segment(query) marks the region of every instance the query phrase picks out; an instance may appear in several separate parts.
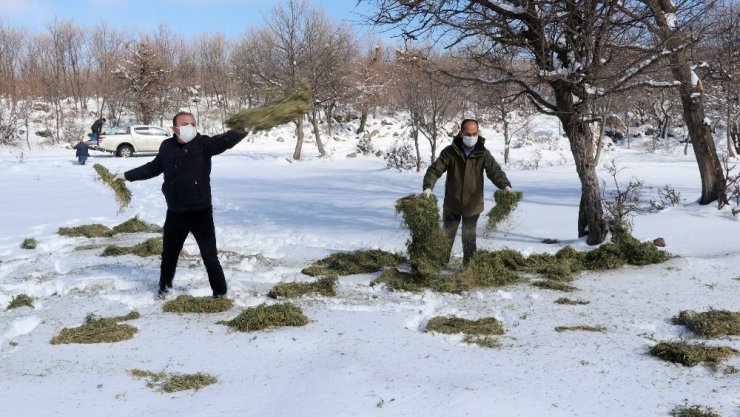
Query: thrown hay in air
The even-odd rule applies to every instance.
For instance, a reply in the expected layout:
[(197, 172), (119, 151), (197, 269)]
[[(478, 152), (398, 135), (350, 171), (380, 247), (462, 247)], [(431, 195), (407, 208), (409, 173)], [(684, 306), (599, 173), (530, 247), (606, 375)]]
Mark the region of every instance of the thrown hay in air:
[(127, 233), (138, 233), (142, 232), (151, 233), (163, 233), (163, 228), (155, 224), (149, 223), (141, 220), (136, 216), (117, 225), (112, 228), (112, 234)]
[(89, 238), (98, 237), (109, 237), (113, 235), (110, 228), (101, 224), (89, 224), (73, 227), (60, 227), (57, 232), (59, 235), (71, 237), (85, 237)]
[(307, 295), (312, 295), (317, 294), (323, 296), (332, 297), (336, 295), (336, 285), (338, 280), (335, 274), (332, 276), (322, 276), (314, 282), (300, 282), (278, 283), (268, 292), (267, 296), (274, 299), (279, 298), (295, 298)]
[(22, 307), (27, 307), (34, 308), (33, 298), (32, 298), (26, 294), (19, 294), (14, 296), (11, 301), (7, 307), (8, 311), (9, 310)]
[(654, 356), (663, 360), (691, 367), (701, 363), (707, 363), (711, 365), (715, 365), (725, 359), (737, 354), (737, 350), (724, 346), (710, 346), (703, 344), (691, 344), (683, 342), (661, 342), (650, 349), (649, 353)]
[(162, 308), (163, 312), (178, 313), (220, 313), (230, 310), (234, 304), (233, 300), (226, 298), (200, 297), (195, 297), (188, 295), (179, 295), (175, 299), (165, 302)]
[(449, 251), (449, 243), (440, 225), (440, 218), (436, 197), (432, 195), (428, 197), (421, 195), (412, 195), (399, 199), (396, 203), (396, 211), (402, 214), (404, 226), (409, 229), (411, 236), (407, 243), (407, 249), (409, 257), (409, 262), (415, 272), (422, 276), (428, 276), (439, 271), (446, 262)]
[(108, 245), (100, 256), (104, 257), (119, 256), (130, 254), (136, 255), (142, 257), (161, 255), (163, 247), (163, 238), (151, 238), (146, 240), (146, 241), (136, 245), (128, 247), (124, 247), (116, 245)]
[(489, 212), (487, 216), (488, 220), (486, 227), (486, 233), (490, 234), (496, 231), (497, 225), (503, 220), (508, 217), (511, 212), (516, 208), (523, 196), (522, 192), (515, 191), (497, 190), (494, 194), (495, 205)]
[(438, 316), (429, 320), (426, 327), (426, 332), (433, 332), (445, 334), (455, 334), (462, 333), (466, 335), (503, 335), (505, 331), (503, 327), (499, 321), (492, 317), (486, 317), (476, 320), (471, 320), (452, 316), (448, 317)]
[(224, 324), (237, 331), (248, 332), (261, 330), (269, 328), (291, 326), (299, 327), (309, 323), (309, 319), (305, 316), (300, 308), (290, 303), (284, 303), (267, 306), (263, 304), (256, 307), (248, 308), (233, 319), (228, 321), (219, 321), (218, 324)]
[(697, 313), (697, 312), (688, 310), (682, 311), (672, 320), (674, 324), (684, 325), (698, 335), (708, 337), (736, 336), (740, 335), (740, 312), (733, 312), (725, 310), (716, 310), (710, 309), (709, 311)]
[(342, 276), (366, 273), (370, 273), (379, 271), (386, 267), (396, 266), (405, 261), (405, 257), (388, 252), (376, 249), (370, 250), (359, 250), (351, 252), (341, 252), (335, 253), (315, 262), (308, 267), (302, 270), (303, 274), (311, 276), (328, 276), (337, 275)]
[(199, 372), (194, 374), (167, 374), (164, 372), (154, 373), (154, 372), (137, 369), (133, 369), (128, 371), (131, 376), (139, 379), (146, 378), (147, 382), (146, 385), (150, 388), (156, 389), (161, 392), (169, 393), (187, 390), (198, 390), (206, 386), (216, 383), (218, 379), (214, 376), (206, 373)]
[(105, 183), (113, 190), (117, 201), (119, 205), (119, 213), (123, 211), (128, 205), (130, 203), (132, 194), (126, 185), (126, 181), (120, 179), (116, 180), (114, 175), (104, 166), (96, 163), (93, 167), (103, 181)]
[(51, 339), (51, 344), (73, 344), (112, 343), (127, 340), (132, 338), (134, 334), (138, 331), (136, 327), (126, 324), (119, 324), (118, 321), (124, 321), (137, 319), (141, 316), (138, 312), (134, 311), (125, 316), (120, 316), (105, 318), (96, 317), (92, 314), (87, 314), (84, 325), (74, 328), (64, 328), (55, 336)]
[(262, 106), (254, 108), (240, 110), (226, 118), (225, 124), (229, 129), (249, 131), (257, 131), (269, 129), (275, 126), (284, 124), (292, 121), (302, 116), (311, 110), (311, 98), (312, 94), (310, 82), (303, 81), (296, 92)]
[(22, 241), (22, 242), (20, 246), (22, 249), (27, 249), (31, 250), (36, 248), (38, 243), (36, 239), (32, 238), (27, 238)]
[(558, 326), (553, 329), (558, 332), (575, 331), (598, 332), (605, 332), (607, 328), (601, 326), (574, 325), (576, 326)]

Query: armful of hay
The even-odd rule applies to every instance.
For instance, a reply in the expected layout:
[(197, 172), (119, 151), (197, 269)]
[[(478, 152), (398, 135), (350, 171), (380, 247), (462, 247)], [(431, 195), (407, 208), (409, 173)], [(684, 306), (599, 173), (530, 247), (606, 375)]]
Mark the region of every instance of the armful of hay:
[(259, 107), (241, 110), (229, 116), (225, 121), (225, 125), (230, 129), (236, 130), (251, 131), (267, 130), (275, 126), (290, 122), (300, 117), (309, 111), (311, 107), (311, 85), (307, 82), (303, 80), (297, 92), (286, 96), (272, 102)]
[(132, 193), (127, 187), (124, 180), (115, 180), (113, 174), (105, 167), (96, 163), (93, 167), (104, 183), (106, 183), (114, 192), (117, 201), (119, 205), (119, 213), (122, 212), (125, 207), (127, 207), (131, 200)]
[(488, 212), (488, 222), (486, 226), (486, 232), (489, 234), (495, 232), (498, 223), (505, 219), (517, 207), (518, 203), (523, 197), (523, 193), (516, 191), (497, 190), (494, 195), (495, 206)]

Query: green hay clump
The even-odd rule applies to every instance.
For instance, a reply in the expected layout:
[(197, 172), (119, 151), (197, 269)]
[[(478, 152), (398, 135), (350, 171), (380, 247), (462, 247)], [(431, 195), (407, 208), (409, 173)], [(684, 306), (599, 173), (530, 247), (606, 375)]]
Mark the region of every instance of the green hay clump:
[(152, 238), (146, 240), (146, 241), (136, 245), (128, 247), (124, 247), (116, 245), (109, 245), (100, 256), (106, 257), (115, 256), (120, 256), (128, 254), (136, 255), (142, 257), (161, 255), (163, 247), (163, 242), (162, 238)]
[(455, 334), (462, 333), (466, 335), (482, 335), (486, 336), (495, 335), (503, 335), (505, 331), (503, 327), (499, 321), (492, 317), (486, 317), (476, 320), (470, 320), (452, 316), (448, 317), (438, 316), (429, 320), (426, 327), (426, 332), (433, 332), (445, 334)]
[(706, 312), (696, 313), (698, 312), (688, 310), (682, 311), (677, 316), (673, 318), (673, 323), (686, 326), (695, 333), (700, 336), (709, 337), (736, 336), (740, 335), (740, 312), (734, 312), (723, 310), (712, 310)]
[(332, 297), (336, 295), (336, 286), (338, 279), (335, 274), (334, 276), (322, 276), (314, 282), (307, 283), (303, 282), (277, 283), (268, 293), (267, 296), (274, 299), (279, 298), (295, 298), (311, 294), (317, 294), (323, 296)]
[(366, 273), (370, 273), (379, 271), (386, 267), (391, 267), (396, 266), (405, 261), (404, 257), (381, 250), (373, 249), (371, 250), (359, 250), (352, 252), (341, 252), (332, 254), (320, 260), (315, 262), (310, 266), (302, 270), (302, 273), (311, 276), (326, 276), (337, 275), (342, 276)]
[(112, 232), (110, 228), (101, 224), (89, 224), (75, 227), (60, 227), (57, 232), (60, 236), (77, 237), (85, 237), (89, 238), (100, 237), (112, 237)]
[(129, 370), (131, 376), (139, 379), (146, 378), (148, 388), (157, 388), (158, 391), (168, 393), (177, 392), (191, 389), (196, 391), (206, 386), (216, 383), (218, 378), (206, 373), (184, 374), (172, 374), (168, 375), (164, 372), (155, 373), (150, 371), (135, 369)]
[(292, 326), (298, 327), (303, 326), (309, 323), (309, 319), (305, 316), (300, 308), (290, 303), (284, 303), (267, 306), (263, 304), (256, 307), (246, 309), (236, 317), (229, 321), (219, 321), (218, 324), (225, 324), (235, 330), (243, 332), (248, 332), (277, 327)]
[(125, 180), (118, 180), (114, 179), (115, 176), (104, 166), (96, 163), (93, 167), (104, 183), (106, 183), (114, 192), (117, 201), (119, 205), (119, 214), (126, 207), (129, 205), (132, 196), (131, 191), (127, 188)]
[(435, 291), (454, 293), (458, 294), (480, 288), (500, 287), (518, 282), (522, 280), (512, 265), (519, 262), (519, 258), (512, 255), (516, 252), (501, 251), (497, 252), (480, 251), (475, 254), (466, 268), (458, 272), (448, 275), (437, 274), (430, 279), (430, 285)]
[(26, 249), (31, 250), (36, 248), (38, 244), (37, 240), (33, 238), (27, 238), (22, 241), (22, 242), (20, 246), (22, 249)]
[(55, 336), (51, 339), (51, 344), (74, 344), (111, 343), (118, 342), (131, 339), (138, 330), (133, 326), (126, 324), (120, 324), (117, 322), (137, 319), (141, 316), (138, 312), (134, 311), (125, 316), (102, 318), (96, 317), (92, 314), (87, 314), (84, 325), (74, 328), (64, 328)]
[(195, 297), (187, 295), (180, 295), (173, 300), (167, 301), (163, 306), (163, 312), (178, 313), (220, 313), (230, 310), (234, 304), (233, 300), (226, 298), (200, 297)]
[(439, 271), (446, 262), (449, 251), (449, 243), (440, 226), (440, 218), (436, 197), (432, 195), (428, 197), (421, 195), (411, 195), (400, 199), (396, 203), (396, 211), (402, 214), (404, 227), (408, 228), (411, 235), (407, 245), (410, 266), (421, 276), (428, 276)]
[(575, 326), (559, 326), (555, 327), (555, 331), (559, 332), (572, 331), (600, 332), (605, 332), (606, 328), (602, 326), (595, 326), (577, 325)]
[(631, 265), (642, 266), (652, 264), (662, 263), (670, 259), (671, 255), (661, 250), (653, 242), (641, 242), (632, 236), (625, 226), (620, 226), (613, 230), (612, 242), (621, 250), (627, 263)]
[(370, 285), (374, 286), (378, 284), (385, 284), (388, 289), (392, 291), (398, 291), (421, 292), (430, 286), (428, 277), (423, 277), (413, 273), (399, 271), (397, 268), (390, 268), (385, 271), (378, 277), (371, 281)]
[(710, 346), (703, 344), (691, 344), (683, 342), (661, 342), (650, 349), (649, 353), (654, 356), (663, 360), (691, 367), (701, 363), (707, 363), (711, 365), (715, 365), (727, 358), (737, 354), (737, 350), (724, 346)]
[(163, 233), (163, 228), (155, 224), (149, 223), (141, 220), (136, 216), (112, 228), (112, 234), (127, 233), (138, 233), (142, 232), (153, 233)]
[(34, 308), (33, 298), (25, 294), (20, 294), (13, 297), (11, 301), (7, 307), (8, 310), (14, 309), (22, 307), (27, 307)]
[(248, 131), (257, 131), (269, 129), (275, 126), (284, 124), (292, 121), (302, 116), (311, 110), (311, 97), (312, 95), (310, 83), (303, 81), (300, 85), (298, 91), (260, 107), (241, 110), (227, 117), (224, 124), (230, 129)]
[(575, 300), (566, 297), (562, 297), (555, 300), (556, 305), (557, 304), (566, 305), (586, 305), (590, 303), (589, 301), (579, 299)]
[(554, 290), (566, 292), (573, 292), (579, 289), (575, 287), (566, 283), (561, 282), (552, 280), (542, 280), (540, 281), (536, 281), (531, 284), (539, 288)]
[(496, 231), (497, 225), (503, 220), (508, 217), (511, 212), (516, 208), (523, 196), (522, 192), (500, 190), (496, 190), (494, 194), (495, 205), (489, 212), (487, 216), (488, 220), (486, 227), (486, 233), (490, 234)]
[(673, 417), (723, 417), (710, 407), (704, 407), (697, 405), (687, 405), (674, 408), (669, 414)]

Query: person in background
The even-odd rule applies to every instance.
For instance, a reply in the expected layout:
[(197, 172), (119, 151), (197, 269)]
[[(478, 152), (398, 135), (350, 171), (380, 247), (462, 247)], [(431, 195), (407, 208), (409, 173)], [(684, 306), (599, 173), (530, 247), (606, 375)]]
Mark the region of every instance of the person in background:
[(98, 118), (100, 119), (95, 120), (91, 127), (92, 132), (91, 139), (92, 140), (97, 142), (98, 138), (102, 131), (103, 126), (107, 119), (103, 118)]
[(483, 176), (484, 172), (491, 182), (500, 189), (511, 191), (511, 185), (506, 175), (489, 151), (484, 147), (485, 139), (479, 135), (479, 123), (472, 119), (465, 119), (461, 124), (461, 130), (454, 138), (452, 144), (444, 148), (437, 159), (427, 170), (423, 180), (423, 195), (429, 197), (437, 180), (446, 172), (445, 193), (442, 219), (443, 227), (449, 243), (446, 258), (449, 262), (451, 251), (458, 228), (462, 221), (463, 264), (467, 265), (477, 249), (476, 227), (480, 214), (483, 210), (484, 182)]
[(158, 294), (158, 298), (164, 299), (172, 287), (178, 258), (188, 233), (192, 233), (199, 247), (214, 298), (224, 297), (227, 292), (227, 286), (222, 268), (218, 258), (212, 204), (210, 180), (211, 158), (235, 146), (246, 136), (246, 132), (230, 130), (222, 134), (211, 137), (197, 133), (195, 116), (188, 112), (179, 112), (174, 116), (172, 130), (175, 134), (162, 142), (157, 156), (150, 162), (121, 174), (117, 174), (114, 178), (130, 181), (146, 180), (164, 174), (162, 189), (167, 205), (166, 219), (164, 225), (163, 246)]
[(76, 156), (78, 159), (78, 165), (85, 165), (86, 160), (89, 156), (89, 147), (84, 138), (81, 138), (79, 142), (72, 147), (76, 150)]

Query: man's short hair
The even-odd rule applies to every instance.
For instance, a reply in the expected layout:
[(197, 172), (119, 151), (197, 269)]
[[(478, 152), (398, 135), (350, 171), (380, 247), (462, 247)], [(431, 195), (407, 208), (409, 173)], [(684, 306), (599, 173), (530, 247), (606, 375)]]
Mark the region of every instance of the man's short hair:
[(194, 117), (192, 113), (185, 111), (180, 111), (173, 117), (172, 124), (173, 127), (176, 127), (176, 121), (179, 116), (185, 115), (189, 115)]
[(460, 127), (462, 130), (465, 126), (465, 124), (470, 122), (475, 123), (477, 129), (478, 127), (479, 129), (479, 124), (477, 120), (473, 119), (464, 119), (461, 123)]

